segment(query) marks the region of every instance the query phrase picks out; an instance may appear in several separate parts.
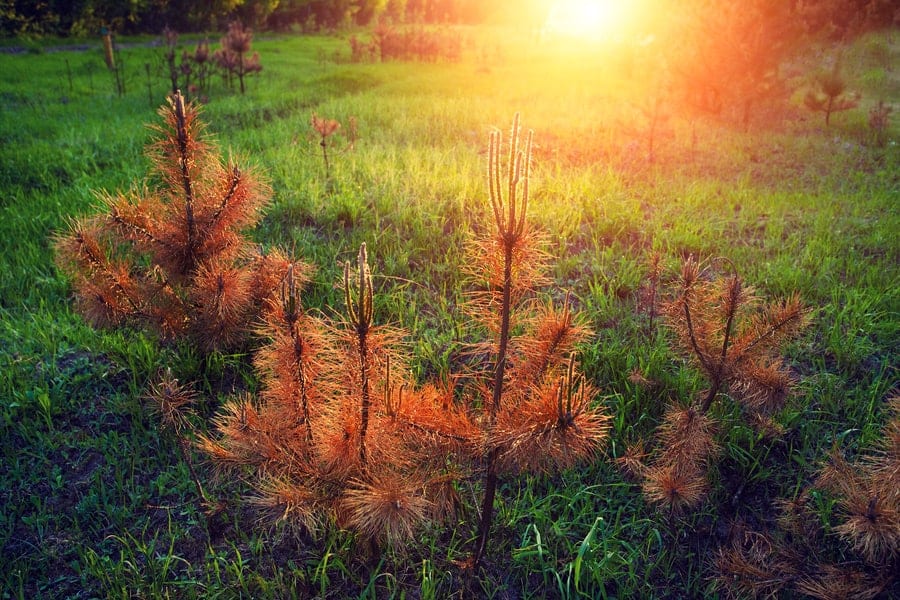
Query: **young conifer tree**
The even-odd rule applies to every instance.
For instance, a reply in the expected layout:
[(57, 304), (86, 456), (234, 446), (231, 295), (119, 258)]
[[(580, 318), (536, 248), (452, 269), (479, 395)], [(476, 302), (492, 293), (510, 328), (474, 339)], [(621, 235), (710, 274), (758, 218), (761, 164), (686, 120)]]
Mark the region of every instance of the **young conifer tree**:
[(556, 471), (593, 457), (607, 433), (607, 419), (593, 402), (597, 391), (578, 371), (574, 353), (576, 345), (588, 337), (588, 329), (578, 323), (568, 308), (568, 296), (561, 307), (537, 304), (531, 296), (536, 286), (543, 281), (544, 256), (537, 248), (538, 236), (529, 226), (527, 218), (533, 134), (530, 130), (522, 146), (518, 112), (510, 132), (505, 178), (501, 159), (502, 136), (498, 130), (490, 134), (488, 158), (488, 187), (493, 224), (472, 249), (472, 265), (479, 265), (474, 275), (485, 289), (472, 295), (470, 313), (492, 336), (485, 349), (492, 359), (472, 404), (482, 407), (481, 425), (485, 441), (482, 458), (485, 489), (473, 562), (476, 567), (484, 557), (492, 523), (494, 501), (499, 478), (507, 473)]
[(709, 412), (715, 400), (727, 394), (738, 402), (751, 423), (770, 432), (777, 433), (777, 427), (770, 417), (783, 407), (790, 393), (792, 381), (777, 352), (784, 343), (797, 336), (807, 323), (808, 314), (796, 294), (784, 300), (762, 304), (733, 268), (731, 275), (719, 278), (704, 278), (697, 261), (690, 257), (684, 261), (674, 297), (664, 305), (663, 312), (674, 334), (677, 346), (704, 375), (709, 386), (697, 398), (683, 406), (673, 406), (666, 413), (657, 434), (659, 452), (648, 464), (634, 453), (626, 455), (621, 462), (644, 480), (643, 489), (648, 500), (675, 510), (692, 507), (699, 503), (706, 491), (706, 472), (717, 451), (715, 418)]
[(213, 60), (225, 71), (230, 86), (232, 73), (238, 77), (241, 95), (245, 93), (245, 77), (248, 73), (261, 72), (262, 68), (258, 52), (249, 55), (253, 35), (251, 30), (244, 27), (240, 21), (234, 21), (229, 24), (227, 34), (220, 39), (221, 47), (213, 54)]
[(268, 295), (277, 287), (289, 262), (278, 252), (261, 253), (241, 232), (255, 224), (268, 200), (268, 189), (253, 172), (224, 159), (205, 137), (196, 105), (186, 103), (179, 92), (159, 111), (165, 124), (154, 128), (157, 138), (148, 148), (153, 173), (143, 185), (128, 192), (102, 196), (105, 211), (72, 221), (69, 230), (56, 238), (57, 261), (62, 271), (73, 279), (77, 308), (92, 325), (100, 327), (130, 326), (148, 329), (166, 341), (186, 336), (204, 350), (233, 347), (244, 340)]
[(842, 522), (833, 530), (870, 564), (888, 565), (893, 562), (895, 567), (900, 559), (900, 396), (891, 400), (892, 417), (885, 426), (880, 444), (876, 449), (852, 463), (842, 456), (838, 450), (832, 451), (830, 463), (822, 470), (815, 487), (837, 496), (839, 512)]
[(815, 80), (813, 85), (804, 97), (804, 103), (809, 110), (824, 113), (826, 126), (830, 125), (830, 118), (833, 113), (852, 109), (858, 106), (860, 99), (859, 92), (848, 92), (846, 81), (840, 70), (840, 61), (836, 59), (831, 70), (818, 76)]
[(229, 402), (216, 420), (217, 438), (203, 438), (200, 445), (220, 467), (249, 472), (257, 490), (254, 502), (276, 518), (309, 531), (330, 523), (358, 532), (366, 539), (401, 549), (423, 525), (449, 517), (457, 501), (454, 486), (458, 472), (448, 469), (451, 457), (478, 435), (466, 412), (457, 406), (450, 391), (427, 385), (419, 389), (406, 379), (405, 361), (396, 350), (400, 331), (374, 323), (374, 288), (365, 244), (359, 250), (355, 270), (347, 262), (344, 273), (345, 310), (339, 322), (328, 323), (304, 311), (299, 298), (305, 274), (290, 269), (279, 298), (269, 299), (260, 333), (270, 340), (256, 356), (256, 366), (262, 377), (263, 391), (258, 401), (245, 397)]

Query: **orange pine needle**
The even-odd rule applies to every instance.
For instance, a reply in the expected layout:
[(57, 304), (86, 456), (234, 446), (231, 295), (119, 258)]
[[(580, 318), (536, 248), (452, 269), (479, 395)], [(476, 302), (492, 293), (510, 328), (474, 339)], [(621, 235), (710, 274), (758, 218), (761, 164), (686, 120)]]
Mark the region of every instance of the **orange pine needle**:
[(369, 538), (387, 541), (393, 545), (412, 540), (416, 530), (426, 518), (430, 508), (429, 503), (423, 495), (424, 485), (421, 481), (407, 480), (392, 474), (385, 473), (365, 481), (359, 480), (352, 481), (342, 503), (349, 513), (349, 521), (352, 526)]
[(706, 495), (708, 485), (702, 471), (690, 465), (679, 465), (669, 464), (660, 466), (654, 465), (648, 469), (643, 486), (644, 494), (651, 503), (665, 506), (672, 513), (678, 513), (697, 506)]

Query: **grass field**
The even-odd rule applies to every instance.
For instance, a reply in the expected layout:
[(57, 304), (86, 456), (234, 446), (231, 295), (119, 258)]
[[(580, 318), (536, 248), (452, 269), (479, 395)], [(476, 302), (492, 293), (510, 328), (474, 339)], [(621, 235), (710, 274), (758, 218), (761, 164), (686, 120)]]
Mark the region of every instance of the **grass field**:
[[(175, 440), (161, 430), (141, 396), (164, 365), (203, 391), (208, 414), (227, 394), (258, 387), (248, 353), (202, 358), (186, 346), (162, 346), (134, 331), (95, 332), (71, 309), (70, 287), (54, 266), (50, 237), (72, 217), (95, 210), (97, 190), (120, 191), (142, 181), (149, 165), (143, 153), (166, 90), (166, 78), (155, 74), (148, 91), (143, 64), (158, 65), (161, 50), (140, 44), (124, 49), (127, 95), (116, 98), (97, 43), (85, 51), (0, 54), (0, 549), (0, 597), (385, 598), (697, 597), (716, 594), (710, 560), (734, 523), (772, 524), (776, 499), (797, 497), (836, 444), (852, 455), (875, 444), (900, 380), (900, 150), (896, 117), (884, 148), (870, 144), (866, 112), (879, 98), (900, 103), (897, 31), (869, 35), (847, 50), (844, 63), (852, 88), (862, 91), (861, 107), (833, 116), (831, 127), (797, 103), (756, 114), (746, 130), (723, 117), (689, 120), (673, 113), (656, 137), (651, 162), (644, 106), (655, 92), (649, 67), (621, 48), (533, 44), (524, 33), (469, 32), (466, 59), (455, 64), (351, 64), (333, 57), (350, 53), (345, 40), (328, 37), (265, 38), (254, 42), (265, 68), (241, 97), (216, 81), (202, 115), (221, 147), (260, 170), (273, 187), (272, 203), (252, 237), (262, 245), (283, 247), (318, 267), (305, 304), (330, 315), (341, 308), (340, 267), (366, 241), (375, 267), (376, 320), (404, 327), (419, 381), (452, 371), (470, 335), (461, 306), (467, 290), (465, 246), (487, 217), (485, 168), (488, 133), (519, 112), (536, 141), (530, 222), (545, 232), (554, 295), (569, 291), (594, 335), (580, 354), (585, 372), (598, 387), (613, 426), (604, 459), (554, 477), (507, 479), (499, 494), (493, 544), (483, 571), (473, 578), (457, 566), (472, 550), (479, 486), (459, 490), (466, 505), (457, 527), (431, 530), (405, 552), (368, 557), (351, 534), (333, 530), (313, 539), (270, 525), (237, 500), (249, 490), (240, 480), (216, 480), (203, 462), (199, 465), (212, 494), (226, 502), (224, 513), (205, 516)], [(723, 403), (723, 450), (710, 495), (698, 511), (675, 517), (651, 507), (611, 461), (637, 438), (651, 435), (667, 403), (699, 393), (705, 382), (671, 347), (665, 327), (648, 328), (637, 301), (651, 253), (660, 252), (671, 280), (682, 257), (728, 257), (762, 296), (779, 297), (796, 290), (813, 310), (811, 327), (787, 351), (798, 393), (779, 417), (787, 433), (767, 440), (743, 423), (734, 405)], [(342, 121), (357, 118), (359, 137), (353, 147), (333, 154), (328, 179), (308, 122), (312, 112)], [(847, 550), (826, 528), (822, 552), (837, 562)], [(789, 83), (799, 87), (813, 68), (800, 58), (789, 68)], [(825, 525), (832, 523), (833, 501), (815, 507)], [(636, 370), (657, 384), (641, 387), (628, 377)], [(888, 47), (888, 66), (870, 49)]]

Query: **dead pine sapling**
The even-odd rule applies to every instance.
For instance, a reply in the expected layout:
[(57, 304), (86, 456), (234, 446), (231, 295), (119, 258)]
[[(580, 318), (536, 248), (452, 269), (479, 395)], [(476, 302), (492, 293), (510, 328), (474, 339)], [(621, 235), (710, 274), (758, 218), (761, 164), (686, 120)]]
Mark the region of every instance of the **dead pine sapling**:
[[(537, 308), (527, 300), (534, 286), (542, 280), (543, 255), (536, 247), (538, 241), (527, 220), (533, 132), (529, 132), (522, 145), (518, 112), (512, 121), (504, 181), (501, 156), (502, 136), (498, 130), (490, 133), (488, 157), (488, 184), (492, 225), (472, 251), (476, 277), (486, 282), (486, 290), (475, 293), (469, 307), (472, 316), (493, 336), (486, 349), (491, 358), (486, 382), (476, 390), (473, 405), (481, 405), (485, 444), (481, 460), (484, 473), (484, 492), (472, 565), (477, 568), (485, 556), (492, 525), (495, 498), (500, 476), (524, 471), (541, 472), (558, 470), (592, 457), (607, 434), (606, 418), (592, 403), (597, 391), (579, 374), (573, 354), (575, 346), (587, 336), (587, 329), (578, 323), (570, 311), (567, 298), (561, 309), (550, 304)], [(521, 335), (512, 333), (528, 323)]]
[(226, 35), (220, 39), (221, 47), (217, 57), (219, 65), (229, 72), (229, 79), (231, 73), (237, 76), (241, 94), (245, 94), (245, 75), (262, 71), (258, 52), (249, 55), (253, 35), (251, 30), (244, 27), (242, 23), (238, 20), (230, 22)]
[(319, 117), (316, 113), (312, 113), (310, 122), (313, 129), (318, 138), (318, 144), (321, 149), (325, 169), (326, 179), (330, 179), (330, 167), (328, 154), (329, 142), (329, 138), (335, 134), (341, 126), (338, 120)]
[(639, 290), (638, 299), (638, 310), (642, 310), (646, 314), (647, 318), (645, 330), (645, 334), (648, 339), (652, 337), (654, 332), (659, 309), (659, 295), (660, 281), (662, 272), (661, 255), (657, 250), (650, 255), (647, 264), (647, 272), (646, 281)]
[(183, 461), (187, 468), (202, 507), (207, 511), (217, 510), (216, 503), (211, 500), (205, 491), (195, 465), (192, 454), (194, 447), (192, 439), (193, 426), (191, 420), (193, 409), (199, 398), (199, 394), (179, 382), (168, 367), (158, 381), (151, 385), (145, 397), (158, 417), (162, 430), (174, 437)]
[(176, 62), (178, 35), (176, 31), (168, 27), (165, 27), (162, 34), (165, 47), (163, 54), (163, 59), (166, 64), (170, 81), (170, 93), (174, 95), (183, 87), (179, 85), (179, 69)]
[(211, 56), (209, 46), (209, 41), (205, 39), (198, 43), (193, 52), (187, 55), (189, 60), (193, 63), (197, 78), (196, 90), (202, 96), (207, 96), (209, 92), (209, 80)]
[(268, 199), (268, 189), (253, 172), (223, 159), (205, 137), (197, 108), (177, 92), (160, 111), (165, 125), (155, 128), (157, 139), (148, 147), (156, 187), (147, 183), (128, 192), (102, 195), (104, 213), (77, 219), (56, 239), (57, 263), (73, 281), (77, 309), (96, 327), (134, 327), (150, 331), (166, 342), (187, 337), (201, 352), (237, 347), (246, 340), (267, 296), (275, 291), (289, 262), (278, 251), (261, 252), (241, 232), (257, 222)]
[[(369, 333), (372, 325), (374, 292), (365, 243), (359, 249), (356, 282), (351, 282), (351, 270), (349, 262), (345, 263), (344, 276), (345, 306), (347, 321), (355, 334), (355, 347), (359, 362), (360, 412), (359, 441), (359, 451), (360, 461), (364, 466), (366, 462), (366, 436), (368, 428), (371, 402), (369, 380)], [(355, 293), (351, 291), (355, 286)]]
[[(900, 399), (892, 398), (887, 402), (890, 415), (877, 446), (853, 460), (845, 458), (839, 448), (834, 449), (812, 485), (801, 491), (795, 499), (779, 501), (780, 514), (776, 526), (766, 531), (744, 530), (718, 552), (713, 564), (716, 571), (716, 585), (731, 597), (771, 597), (788, 589), (818, 599), (896, 597), (900, 587), (896, 573), (900, 572)], [(838, 561), (823, 542), (826, 528), (844, 543)], [(824, 515), (819, 503), (828, 507)]]
[(791, 391), (792, 380), (777, 352), (781, 346), (798, 335), (808, 322), (808, 313), (797, 295), (763, 305), (727, 260), (731, 275), (711, 279), (704, 277), (697, 262), (690, 257), (684, 260), (673, 297), (663, 307), (666, 322), (675, 335), (676, 346), (701, 372), (708, 387), (690, 402), (668, 409), (657, 433), (658, 453), (648, 464), (636, 463), (638, 474), (644, 478), (643, 488), (647, 499), (675, 511), (694, 506), (703, 498), (707, 486), (705, 473), (717, 451), (716, 431), (718, 426), (710, 411), (715, 401), (725, 393), (738, 402), (750, 423), (768, 433), (777, 434), (778, 428), (770, 417), (783, 407)]
[(838, 513), (842, 522), (833, 529), (855, 552), (861, 555), (868, 564), (887, 567), (893, 563), (894, 574), (900, 555), (900, 397), (895, 397), (890, 402), (891, 417), (884, 428), (883, 435), (877, 448), (853, 462), (849, 461), (836, 448), (831, 454), (829, 462), (822, 470), (815, 487), (838, 497)]

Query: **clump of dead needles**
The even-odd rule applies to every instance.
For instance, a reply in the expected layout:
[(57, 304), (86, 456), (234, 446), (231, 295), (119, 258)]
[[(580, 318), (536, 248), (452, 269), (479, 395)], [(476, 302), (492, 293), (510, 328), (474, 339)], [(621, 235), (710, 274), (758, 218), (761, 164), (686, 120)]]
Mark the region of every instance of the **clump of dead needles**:
[[(883, 437), (874, 450), (851, 462), (836, 449), (812, 486), (804, 491), (794, 500), (781, 502), (778, 526), (766, 533), (744, 530), (740, 536), (733, 536), (731, 544), (718, 552), (714, 562), (717, 585), (731, 597), (771, 597), (790, 587), (804, 595), (825, 600), (849, 598), (866, 599), (881, 597), (895, 581), (900, 565), (900, 442), (900, 400), (894, 398), (890, 403), (891, 417), (884, 429)], [(824, 518), (831, 531), (845, 542), (846, 548), (838, 558), (828, 555), (824, 545), (823, 517), (815, 507), (814, 498), (824, 495), (835, 502), (835, 509)]]

